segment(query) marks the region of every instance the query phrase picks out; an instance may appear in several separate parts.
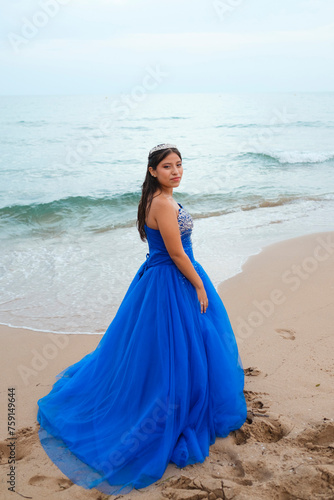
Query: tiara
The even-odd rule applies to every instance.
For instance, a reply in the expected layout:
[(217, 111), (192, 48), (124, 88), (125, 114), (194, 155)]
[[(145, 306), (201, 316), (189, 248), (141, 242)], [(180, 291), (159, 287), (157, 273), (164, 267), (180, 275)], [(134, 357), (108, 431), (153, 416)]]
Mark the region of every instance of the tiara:
[(176, 145), (165, 143), (164, 144), (160, 144), (152, 148), (149, 152), (149, 157), (153, 152), (157, 151), (170, 148), (176, 148)]

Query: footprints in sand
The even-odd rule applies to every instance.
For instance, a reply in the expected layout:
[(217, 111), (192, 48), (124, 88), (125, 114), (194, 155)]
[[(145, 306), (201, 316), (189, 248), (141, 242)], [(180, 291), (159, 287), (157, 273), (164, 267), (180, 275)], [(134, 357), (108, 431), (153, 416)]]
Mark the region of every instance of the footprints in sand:
[(293, 422), (286, 417), (271, 413), (266, 393), (258, 393), (251, 391), (245, 391), (248, 408), (254, 415), (264, 410), (266, 413), (253, 418), (251, 423), (247, 422), (237, 431), (231, 432), (227, 438), (217, 440), (210, 448), (210, 454), (203, 463), (191, 465), (183, 469), (175, 468), (174, 475), (158, 482), (159, 499), (182, 500), (198, 500), (202, 499), (213, 500), (247, 500), (252, 498), (285, 500), (298, 498), (317, 500), (334, 498), (334, 423), (327, 419), (318, 424), (310, 424), (303, 430), (296, 433)]
[[(285, 455), (290, 463), (285, 469), (284, 493), (286, 494), (286, 498), (298, 498), (301, 491), (305, 494), (303, 498), (322, 499), (330, 499), (334, 498), (334, 423), (330, 421), (325, 421), (320, 423), (310, 425), (296, 436), (292, 438), (288, 437), (285, 444)], [(283, 481), (281, 481), (281, 488), (283, 488)]]
[(244, 374), (247, 376), (257, 376), (261, 374), (261, 372), (258, 368), (254, 367), (249, 367), (245, 369), (244, 370)]
[(169, 480), (164, 486), (161, 493), (164, 498), (176, 500), (194, 500), (207, 499), (222, 500), (226, 498), (224, 491), (223, 482), (221, 479), (217, 479), (210, 477), (202, 478), (204, 477), (192, 479), (186, 476), (182, 475), (178, 478)]
[(314, 427), (315, 428), (307, 429), (298, 435), (297, 442), (305, 447), (310, 450), (319, 451), (326, 449), (329, 455), (334, 456), (334, 422), (325, 422), (321, 424)]
[(73, 485), (72, 481), (66, 478), (49, 477), (42, 475), (36, 475), (31, 477), (28, 484), (34, 486), (41, 486), (45, 487), (50, 488), (51, 491), (61, 491), (67, 489)]
[(235, 441), (237, 445), (244, 444), (249, 440), (251, 440), (262, 443), (267, 443), (276, 442), (280, 440), (284, 437), (284, 430), (279, 420), (279, 419), (270, 417), (267, 415), (260, 415), (264, 420), (255, 419), (250, 423), (246, 422), (242, 428), (236, 431), (233, 431), (233, 435), (235, 436)]
[(8, 463), (9, 451), (9, 447), (7, 446), (8, 442), (4, 441), (0, 442), (0, 465), (7, 463)]
[[(15, 457), (16, 461), (21, 460), (31, 454), (32, 447), (35, 442), (37, 442), (38, 438), (36, 431), (31, 427), (26, 427), (18, 430), (15, 435), (17, 445), (15, 449)], [(0, 442), (0, 465), (8, 462), (9, 452), (10, 448), (9, 448), (8, 444), (11, 440), (10, 438), (6, 438), (6, 440)]]
[(275, 330), (283, 339), (290, 340), (295, 340), (296, 336), (294, 335), (296, 334), (295, 330), (291, 329), (277, 329)]
[[(25, 427), (17, 430), (15, 434), (16, 441), (15, 454), (18, 470), (20, 466), (19, 461), (28, 461), (31, 459), (34, 452), (34, 445), (39, 443), (38, 432), (37, 425), (35, 428), (31, 427)], [(73, 483), (69, 479), (60, 477), (49, 477), (42, 475), (35, 475), (28, 480), (28, 484), (31, 486), (36, 486), (43, 487), (50, 491), (59, 492), (69, 488)], [(0, 443), (0, 465), (4, 464), (8, 464), (9, 451), (10, 449), (8, 445), (10, 438), (8, 438)], [(33, 496), (28, 496), (25, 498), (36, 498)], [(23, 496), (19, 493), (16, 494)]]
[(288, 433), (288, 429), (286, 426), (282, 425), (278, 417), (268, 414), (269, 406), (262, 401), (260, 394), (250, 391), (245, 391), (248, 411), (247, 415), (247, 419), (244, 425), (238, 430), (234, 431), (231, 433), (235, 440), (235, 443), (239, 445), (244, 444), (249, 440), (264, 443), (276, 442), (283, 438)]
[[(264, 394), (257, 393), (250, 391), (245, 391), (248, 408), (254, 415), (262, 410), (268, 410), (265, 416), (249, 420), (238, 430), (231, 433), (235, 443), (241, 451), (238, 454), (238, 459), (235, 468), (235, 476), (226, 476), (240, 486), (240, 464), (242, 464), (243, 478), (252, 482), (252, 493), (255, 499), (257, 492), (257, 487), (265, 492), (264, 498), (288, 499), (297, 498), (327, 499), (334, 498), (334, 423), (325, 418), (323, 422), (316, 424), (312, 424), (297, 434), (291, 432), (294, 428), (294, 423), (286, 417), (272, 414), (265, 402)], [(248, 498), (247, 489), (235, 490), (237, 498)]]

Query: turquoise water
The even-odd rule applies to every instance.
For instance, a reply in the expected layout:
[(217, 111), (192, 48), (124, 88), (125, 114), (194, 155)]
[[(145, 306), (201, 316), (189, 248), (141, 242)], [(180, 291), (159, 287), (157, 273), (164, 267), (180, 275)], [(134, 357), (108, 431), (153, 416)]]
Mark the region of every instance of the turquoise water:
[(333, 229), (334, 199), (333, 169), (334, 165), (334, 93), (264, 93), (258, 94), (200, 94), (146, 95), (140, 103), (132, 101), (126, 106), (124, 96), (82, 96), (0, 97), (1, 115), (0, 256), (0, 323), (61, 332), (104, 332), (115, 313), (134, 274), (146, 255), (147, 245), (140, 241), (135, 223), (141, 185), (145, 175), (148, 150), (159, 142), (177, 143), (183, 157), (184, 173), (180, 187), (174, 190), (174, 197), (194, 216), (193, 253), (216, 284), (238, 272), (245, 259), (267, 244), (303, 234)]

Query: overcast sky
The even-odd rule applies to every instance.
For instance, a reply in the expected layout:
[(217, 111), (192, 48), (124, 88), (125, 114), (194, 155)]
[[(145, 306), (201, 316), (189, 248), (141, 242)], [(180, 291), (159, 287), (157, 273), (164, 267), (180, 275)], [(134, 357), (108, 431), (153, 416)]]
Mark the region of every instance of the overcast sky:
[(334, 0), (89, 0), (3, 0), (1, 7), (0, 34), (0, 60), (1, 67), (0, 94), (109, 94), (128, 91), (135, 86), (150, 84), (153, 92), (320, 91), (334, 91)]

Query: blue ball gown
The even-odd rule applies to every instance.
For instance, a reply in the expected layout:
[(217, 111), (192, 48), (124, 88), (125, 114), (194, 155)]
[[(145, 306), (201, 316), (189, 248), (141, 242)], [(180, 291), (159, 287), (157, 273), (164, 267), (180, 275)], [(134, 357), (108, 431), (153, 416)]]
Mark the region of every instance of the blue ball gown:
[(244, 374), (234, 334), (225, 308), (215, 288), (201, 265), (194, 259), (191, 238), (194, 220), (180, 202), (178, 220), (183, 247), (203, 281), (209, 302), (206, 313), (201, 313), (195, 288), (180, 271), (169, 256), (159, 230), (145, 226), (149, 248), (149, 252), (133, 279), (115, 316), (95, 350), (59, 373), (50, 393), (38, 400), (39, 437), (44, 450), (61, 471), (75, 483), (87, 489), (94, 487), (106, 494), (128, 493), (134, 488), (143, 488), (161, 479), (170, 461), (180, 467), (203, 461), (209, 454), (209, 446), (215, 442), (216, 436), (225, 437), (233, 430), (240, 428), (246, 420), (247, 410), (244, 395)]

